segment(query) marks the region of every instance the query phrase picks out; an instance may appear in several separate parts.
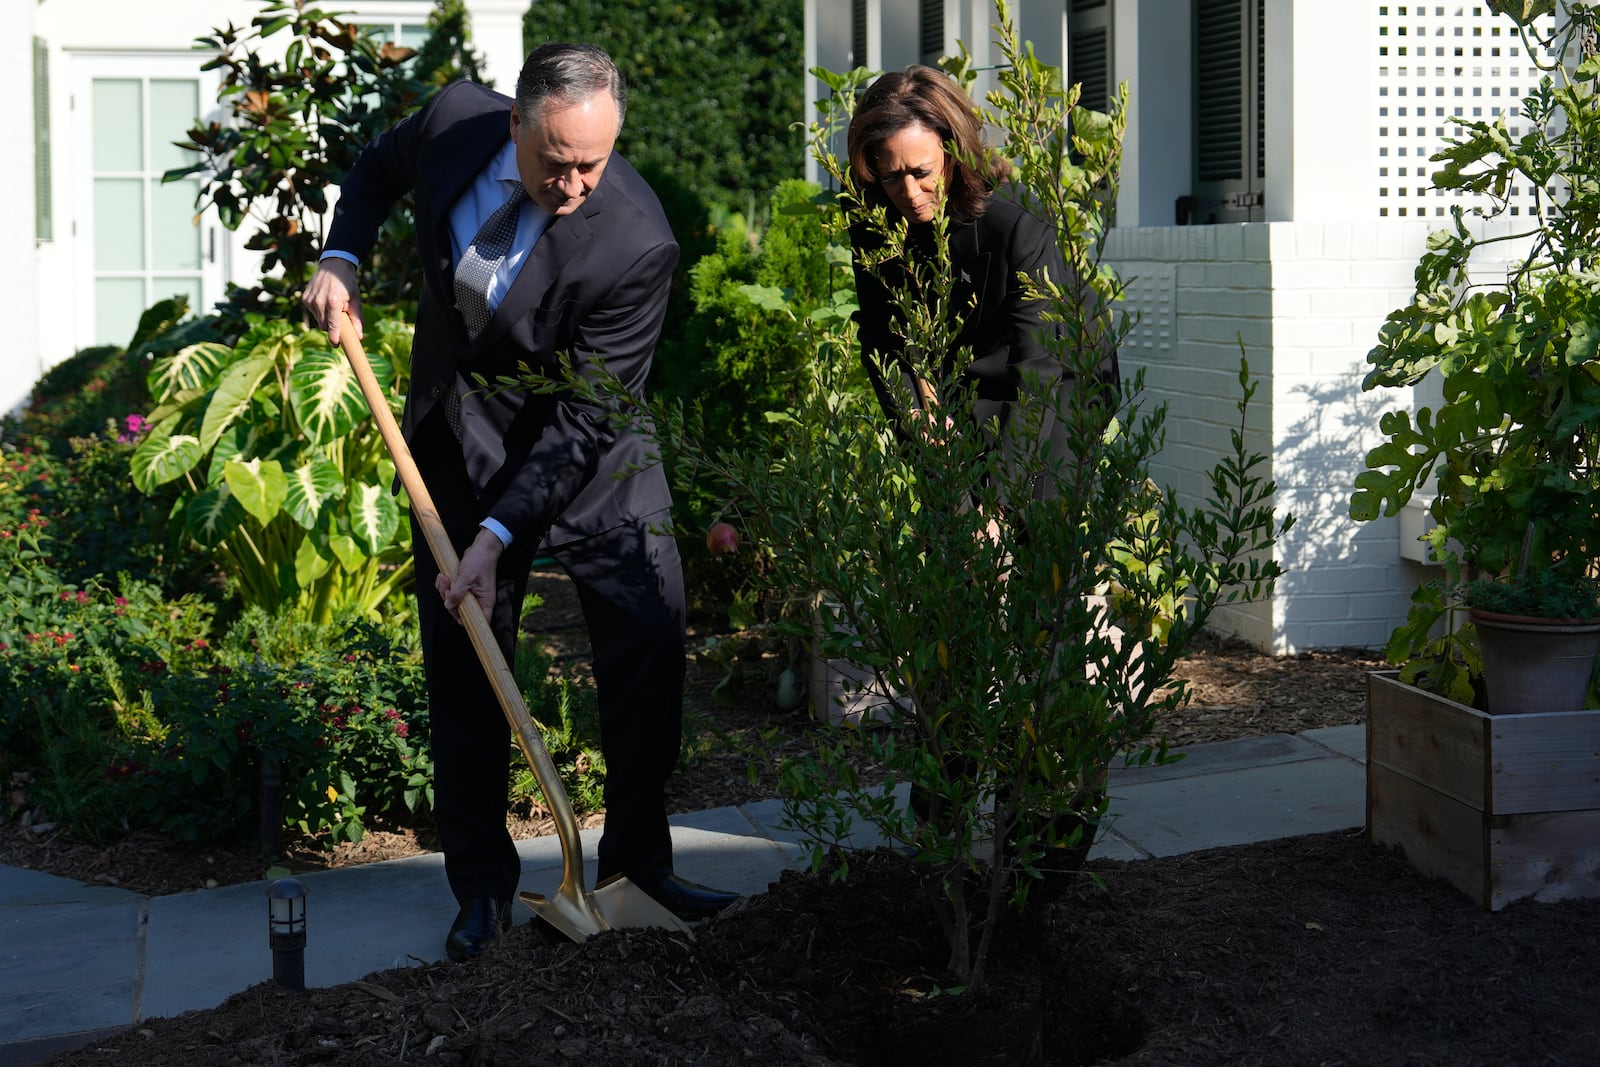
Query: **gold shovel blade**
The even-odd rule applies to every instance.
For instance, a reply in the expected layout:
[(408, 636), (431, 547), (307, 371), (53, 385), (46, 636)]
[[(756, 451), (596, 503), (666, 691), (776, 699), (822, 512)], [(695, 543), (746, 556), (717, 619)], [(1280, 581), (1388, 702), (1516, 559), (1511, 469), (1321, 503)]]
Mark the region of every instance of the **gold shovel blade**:
[(524, 891), (518, 896), (535, 914), (575, 942), (581, 942), (605, 929), (651, 927), (683, 932), (691, 931), (686, 923), (619, 873), (598, 884), (592, 892), (581, 893), (586, 900), (577, 899), (566, 885), (553, 896)]

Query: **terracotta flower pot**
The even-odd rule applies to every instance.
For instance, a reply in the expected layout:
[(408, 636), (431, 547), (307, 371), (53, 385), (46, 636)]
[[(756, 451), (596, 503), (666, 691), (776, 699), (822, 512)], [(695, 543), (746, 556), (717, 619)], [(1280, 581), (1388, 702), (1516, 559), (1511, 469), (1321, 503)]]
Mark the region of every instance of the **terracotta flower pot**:
[(1483, 659), (1488, 709), (1490, 714), (1580, 710), (1584, 707), (1589, 678), (1600, 650), (1600, 618), (1555, 620), (1495, 613), (1473, 607), (1468, 614), (1477, 632)]

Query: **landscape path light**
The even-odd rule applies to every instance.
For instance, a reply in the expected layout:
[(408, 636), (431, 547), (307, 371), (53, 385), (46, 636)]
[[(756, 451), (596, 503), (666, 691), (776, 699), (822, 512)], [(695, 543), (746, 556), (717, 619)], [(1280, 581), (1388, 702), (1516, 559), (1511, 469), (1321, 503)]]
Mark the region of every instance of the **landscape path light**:
[(300, 880), (291, 876), (272, 880), (265, 889), (269, 904), (269, 941), (273, 955), (273, 978), (279, 985), (292, 990), (304, 990), (304, 951), (307, 938), (306, 915), (306, 888)]

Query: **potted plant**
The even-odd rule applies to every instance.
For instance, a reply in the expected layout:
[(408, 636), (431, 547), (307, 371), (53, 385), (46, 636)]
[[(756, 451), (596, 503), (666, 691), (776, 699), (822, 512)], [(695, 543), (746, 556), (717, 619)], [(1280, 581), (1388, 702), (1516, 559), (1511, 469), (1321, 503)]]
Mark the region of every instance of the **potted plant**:
[[(1444, 577), (1418, 588), (1385, 653), (1400, 670), (1370, 675), (1367, 706), (1367, 834), (1374, 843), (1399, 847), (1413, 867), (1451, 881), (1484, 907), (1596, 895), (1594, 822), (1600, 815), (1599, 710), (1582, 710), (1594, 649), (1563, 652), (1584, 680), (1565, 693), (1535, 692), (1502, 671), (1497, 642), (1507, 628), (1503, 615), (1594, 617), (1600, 552), (1600, 279), (1600, 203), (1600, 11), (1585, 5), (1546, 0), (1485, 0), (1492, 10), (1509, 18), (1541, 80), (1522, 95), (1515, 136), (1504, 120), (1462, 122), (1463, 135), (1435, 157), (1434, 185), (1473, 196), (1453, 209), (1450, 226), (1431, 235), (1415, 272), (1415, 297), (1389, 315), (1370, 354), (1366, 387), (1405, 389), (1403, 406), (1384, 414), (1378, 425), (1387, 439), (1369, 452), (1350, 503), (1353, 518), (1395, 517), (1413, 496), (1427, 497), (1435, 525), (1424, 538)], [(1513, 260), (1502, 281), (1484, 284), (1484, 255)], [(1442, 402), (1411, 410), (1412, 386), (1435, 390)], [(1513, 207), (1513, 190), (1522, 190), (1537, 202)], [(1527, 666), (1534, 653), (1518, 650), (1508, 661)], [(1542, 686), (1553, 672), (1544, 664), (1532, 672)]]
[(1583, 709), (1600, 644), (1600, 582), (1585, 574), (1568, 575), (1559, 567), (1525, 567), (1509, 580), (1481, 578), (1466, 586), (1463, 595), (1482, 655), (1488, 712), (1494, 714)]
[[(1379, 426), (1388, 439), (1369, 452), (1350, 504), (1355, 519), (1395, 516), (1412, 497), (1431, 493), (1429, 549), (1445, 576), (1417, 590), (1407, 622), (1395, 631), (1386, 652), (1404, 681), (1469, 705), (1483, 701), (1482, 615), (1468, 628), (1454, 614), (1459, 603), (1493, 611), (1477, 597), (1523, 590), (1536, 600), (1575, 598), (1581, 606), (1558, 609), (1595, 616), (1592, 580), (1600, 571), (1600, 334), (1600, 277), (1595, 272), (1600, 216), (1593, 208), (1595, 179), (1600, 176), (1600, 57), (1594, 50), (1600, 15), (1584, 5), (1567, 5), (1547, 40), (1535, 28), (1555, 4), (1503, 2), (1489, 5), (1512, 19), (1530, 55), (1549, 58), (1540, 81), (1521, 98), (1523, 136), (1512, 138), (1504, 118), (1461, 124), (1465, 134), (1436, 156), (1435, 185), (1475, 195), (1477, 207), (1453, 206), (1451, 226), (1431, 235), (1417, 270), (1413, 300), (1389, 315), (1370, 354), (1365, 388), (1410, 388), (1435, 382), (1443, 403), (1411, 411), (1408, 405), (1384, 414)], [(1516, 254), (1503, 284), (1485, 285), (1470, 261), (1488, 248)], [(1510, 201), (1514, 189), (1533, 190), (1538, 210), (1517, 214)], [(1495, 589), (1474, 581), (1510, 577)]]

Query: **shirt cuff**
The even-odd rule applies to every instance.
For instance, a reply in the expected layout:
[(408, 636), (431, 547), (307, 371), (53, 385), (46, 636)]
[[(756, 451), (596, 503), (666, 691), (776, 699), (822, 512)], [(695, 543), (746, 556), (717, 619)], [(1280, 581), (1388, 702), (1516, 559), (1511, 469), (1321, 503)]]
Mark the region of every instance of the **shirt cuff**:
[(490, 531), (501, 541), (503, 546), (509, 547), (513, 540), (513, 534), (499, 521), (491, 517), (485, 519), (480, 523), (481, 527)]
[(344, 260), (359, 267), (361, 262), (357, 257), (347, 252), (329, 249), (323, 252), (319, 258), (319, 262), (326, 259), (333, 258)]

